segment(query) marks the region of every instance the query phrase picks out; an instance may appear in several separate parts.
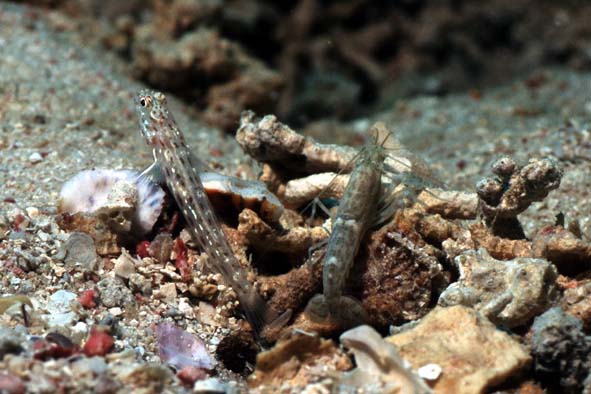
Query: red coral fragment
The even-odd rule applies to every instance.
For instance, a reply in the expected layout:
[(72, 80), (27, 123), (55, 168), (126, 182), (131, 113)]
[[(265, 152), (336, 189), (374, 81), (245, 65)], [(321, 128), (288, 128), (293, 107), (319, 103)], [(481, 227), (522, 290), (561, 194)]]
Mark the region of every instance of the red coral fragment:
[(547, 235), (556, 233), (557, 231), (556, 227), (554, 226), (549, 225), (544, 227), (539, 231), (539, 235)]
[(24, 215), (20, 214), (20, 213), (16, 215), (13, 222), (13, 229), (17, 231), (22, 231), (25, 229), (21, 229), (20, 226), (25, 221)]
[(86, 356), (90, 357), (95, 356), (103, 356), (110, 352), (114, 345), (114, 339), (110, 335), (103, 331), (93, 327), (90, 332), (90, 335), (88, 339), (83, 348), (83, 352)]
[(145, 304), (146, 302), (146, 298), (140, 293), (134, 293), (134, 296), (137, 302), (141, 304)]
[(223, 151), (218, 148), (213, 147), (211, 148), (210, 149), (210, 155), (214, 157), (223, 157)]
[(194, 383), (198, 380), (202, 380), (208, 377), (207, 371), (202, 368), (197, 367), (193, 366), (186, 366), (181, 369), (177, 374), (177, 376), (185, 386), (189, 387), (193, 387)]
[(174, 249), (176, 254), (175, 265), (181, 275), (182, 281), (187, 282), (191, 280), (191, 268), (188, 262), (188, 250), (181, 238), (177, 238), (174, 245)]
[(73, 343), (70, 339), (59, 333), (50, 333), (46, 335), (45, 339), (40, 339), (34, 342), (32, 347), (33, 351), (33, 357), (36, 359), (46, 361), (44, 360), (69, 357), (79, 351), (78, 346)]
[(78, 298), (79, 303), (85, 308), (88, 309), (93, 308), (97, 306), (96, 300), (97, 296), (96, 291), (93, 289), (90, 289), (83, 291)]
[(25, 278), (26, 274), (24, 270), (16, 265), (16, 261), (10, 259), (5, 262), (4, 267), (14, 274), (14, 275), (19, 277), (20, 278)]
[(146, 240), (141, 242), (136, 246), (136, 254), (141, 258), (149, 257), (149, 250), (150, 242)]

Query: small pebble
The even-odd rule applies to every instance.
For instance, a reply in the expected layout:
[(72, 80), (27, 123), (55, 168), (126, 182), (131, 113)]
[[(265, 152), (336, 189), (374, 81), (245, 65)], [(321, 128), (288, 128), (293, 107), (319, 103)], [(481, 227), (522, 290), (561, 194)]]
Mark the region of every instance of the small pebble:
[(418, 375), (423, 379), (430, 381), (433, 381), (438, 379), (441, 374), (442, 370), (441, 366), (437, 364), (432, 363), (424, 365), (417, 370)]
[(198, 337), (170, 323), (162, 323), (157, 326), (155, 330), (158, 344), (158, 354), (162, 362), (168, 364), (178, 370), (189, 366), (209, 370), (213, 369), (217, 363), (207, 352), (204, 342)]
[(67, 267), (76, 269), (82, 272), (91, 272), (95, 270), (98, 258), (94, 241), (89, 235), (78, 232), (73, 232), (70, 236), (64, 246), (66, 255), (64, 261)]
[(135, 273), (130, 276), (129, 281), (129, 285), (131, 289), (135, 292), (139, 292), (143, 295), (148, 295), (152, 293), (152, 284), (151, 280), (139, 274)]
[(186, 366), (177, 373), (177, 377), (185, 384), (192, 387), (194, 383), (199, 380), (202, 380), (208, 377), (207, 371), (201, 368), (196, 367), (192, 366)]
[(49, 301), (45, 309), (50, 313), (65, 313), (71, 311), (70, 303), (76, 299), (76, 294), (66, 290), (58, 290), (49, 297)]
[(86, 336), (88, 333), (88, 326), (86, 323), (82, 322), (77, 322), (72, 328), (73, 337), (79, 335), (81, 335)]
[(31, 154), (28, 159), (30, 163), (35, 164), (41, 162), (43, 159), (42, 155), (40, 153), (36, 152), (35, 152)]
[(227, 392), (230, 388), (226, 384), (215, 378), (211, 378), (203, 380), (197, 381), (193, 387), (193, 393), (199, 393), (216, 394), (218, 393), (222, 394)]
[(39, 216), (40, 215), (40, 211), (38, 208), (34, 207), (27, 207), (25, 210), (30, 218), (34, 218)]
[(144, 355), (146, 352), (145, 348), (142, 346), (138, 346), (134, 348), (134, 350), (135, 354), (140, 357), (144, 356)]
[(84, 291), (83, 291), (78, 298), (78, 301), (84, 308), (89, 309), (96, 307), (96, 299), (97, 295), (95, 290), (93, 289), (89, 289)]
[(51, 237), (48, 233), (41, 231), (40, 230), (37, 234), (37, 238), (38, 237), (40, 241), (44, 242), (48, 242), (51, 238)]
[(114, 345), (114, 341), (112, 337), (107, 333), (97, 329), (93, 328), (90, 333), (89, 337), (83, 348), (83, 352), (86, 356), (90, 357), (95, 356), (103, 356), (111, 351)]
[(132, 259), (127, 253), (123, 253), (115, 260), (114, 271), (116, 275), (126, 279), (129, 279), (131, 275), (135, 273), (135, 265)]
[(99, 291), (100, 299), (103, 305), (109, 308), (119, 306), (124, 308), (136, 303), (135, 298), (130, 289), (123, 283), (122, 279), (115, 277), (107, 277), (98, 282), (97, 285)]
[(161, 299), (165, 302), (170, 303), (168, 302), (172, 302), (176, 299), (177, 295), (176, 287), (174, 283), (167, 283), (160, 286), (159, 290), (156, 291), (155, 294), (156, 297)]
[(0, 215), (0, 241), (4, 240), (6, 238), (7, 234), (9, 231), (9, 224), (6, 218), (2, 215)]
[(117, 307), (113, 307), (108, 310), (110, 314), (112, 314), (114, 316), (119, 316), (123, 314), (123, 312), (121, 308)]
[(0, 392), (7, 394), (22, 394), (26, 393), (26, 387), (23, 381), (17, 376), (10, 373), (4, 372), (0, 372)]
[[(20, 333), (12, 329), (8, 328), (0, 328), (0, 360), (4, 358), (5, 355), (10, 354), (19, 354), (23, 349), (21, 345), (25, 342), (25, 337)], [(1, 388), (0, 392), (2, 392)]]
[(178, 307), (180, 312), (188, 319), (193, 319), (195, 316), (194, 310), (187, 297), (182, 297), (179, 299), (179, 303)]
[(26, 214), (26, 212), (19, 208), (16, 207), (9, 210), (6, 214), (6, 216), (9, 222), (16, 231), (22, 231), (27, 228), (30, 223), (30, 221)]
[(45, 318), (49, 326), (52, 327), (68, 326), (76, 318), (76, 314), (71, 309), (71, 302), (77, 298), (76, 294), (65, 290), (59, 290), (52, 294), (46, 307), (45, 308), (48, 313)]
[(553, 307), (535, 318), (532, 327), (531, 352), (534, 359), (534, 371), (541, 376), (546, 376), (552, 379), (552, 384), (559, 386), (555, 392), (568, 393), (588, 393), (584, 390), (583, 383), (588, 376), (591, 369), (591, 336), (586, 335), (583, 329), (583, 324), (581, 320), (564, 312), (560, 307)]
[(96, 357), (84, 358), (76, 361), (71, 364), (71, 369), (74, 376), (79, 379), (90, 379), (94, 377), (94, 376), (98, 376), (104, 373), (108, 370), (108, 366), (103, 357)]

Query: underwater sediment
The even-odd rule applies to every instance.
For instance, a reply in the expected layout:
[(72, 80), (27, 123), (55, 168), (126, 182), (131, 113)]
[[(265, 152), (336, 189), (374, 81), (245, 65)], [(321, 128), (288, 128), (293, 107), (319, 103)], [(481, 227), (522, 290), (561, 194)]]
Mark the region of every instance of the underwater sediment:
[[(264, 106), (238, 116), (250, 103), (231, 104), (230, 125), (206, 126), (186, 105), (167, 92), (166, 98), (190, 149), (217, 176), (201, 178), (227, 242), (248, 281), (267, 305), (279, 312), (292, 311), (288, 321), (274, 325), (264, 340), (254, 335), (232, 286), (186, 229), (189, 223), (170, 190), (159, 178), (139, 185), (137, 175), (153, 161), (151, 152), (141, 139), (134, 107), (135, 92), (144, 87), (117, 56), (88, 45), (58, 10), (47, 15), (35, 8), (0, 3), (0, 87), (0, 184), (0, 390), (12, 393), (68, 390), (102, 392), (351, 392), (468, 393), (495, 392), (581, 392), (591, 385), (588, 373), (590, 315), (591, 229), (587, 192), (591, 183), (588, 123), (589, 75), (566, 69), (546, 69), (503, 86), (438, 98), (426, 96), (401, 100), (388, 109), (350, 123), (292, 126)], [(336, 277), (326, 272), (325, 254), (336, 222), (369, 204), (370, 192), (354, 192), (349, 212), (339, 214), (340, 204), (363, 147), (383, 147), (387, 160), (375, 167), (380, 171), (379, 216), (372, 209), (363, 230), (343, 237), (360, 243), (349, 256), (352, 265), (328, 293), (322, 283)], [(316, 294), (332, 297), (332, 292), (340, 295), (328, 304), (329, 315), (342, 314), (344, 319), (311, 319), (305, 308)], [(250, 64), (233, 44), (228, 46), (245, 72), (236, 78), (248, 78), (260, 64)], [(371, 138), (367, 131), (379, 121), (396, 138)], [(278, 203), (260, 197), (253, 189), (276, 194)], [(263, 96), (275, 88), (261, 81)], [(70, 178), (75, 187), (59, 194)], [(316, 198), (325, 206), (316, 205), (303, 209)], [(237, 140), (221, 128), (237, 131)], [(151, 78), (166, 78), (155, 69)], [(97, 204), (64, 204), (66, 200)]]

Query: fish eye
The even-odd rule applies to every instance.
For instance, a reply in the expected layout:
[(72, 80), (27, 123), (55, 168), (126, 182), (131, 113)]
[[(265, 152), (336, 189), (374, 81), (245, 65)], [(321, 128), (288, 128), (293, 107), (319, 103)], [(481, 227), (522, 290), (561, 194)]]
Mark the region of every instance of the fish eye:
[(139, 104), (143, 107), (148, 107), (151, 105), (152, 99), (150, 96), (141, 96), (139, 102)]

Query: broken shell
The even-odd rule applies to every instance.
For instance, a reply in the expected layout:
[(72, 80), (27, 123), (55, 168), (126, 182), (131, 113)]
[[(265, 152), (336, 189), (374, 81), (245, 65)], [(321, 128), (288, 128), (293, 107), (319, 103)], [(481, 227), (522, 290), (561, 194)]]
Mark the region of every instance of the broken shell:
[(267, 189), (263, 183), (258, 181), (244, 180), (239, 178), (226, 176), (218, 173), (209, 172), (205, 172), (200, 174), (201, 179), (208, 196), (213, 205), (218, 209), (227, 208), (233, 208), (241, 212), (244, 208), (248, 208), (258, 213), (261, 218), (268, 222), (277, 223), (284, 210), (283, 206), (277, 197)]
[(109, 223), (117, 227), (116, 231), (129, 231), (134, 224), (143, 232), (149, 232), (161, 213), (164, 197), (164, 192), (160, 187), (143, 177), (137, 172), (129, 170), (113, 170), (103, 169), (82, 171), (64, 183), (60, 192), (60, 197), (58, 209), (62, 213), (73, 214), (79, 212), (103, 214), (110, 218)]
[(363, 325), (347, 331), (340, 336), (340, 340), (343, 345), (351, 350), (355, 357), (357, 368), (345, 375), (346, 383), (360, 387), (379, 384), (380, 392), (426, 394), (432, 393), (431, 389), (415, 373), (408, 362), (400, 356), (396, 347), (386, 341), (371, 326)]

